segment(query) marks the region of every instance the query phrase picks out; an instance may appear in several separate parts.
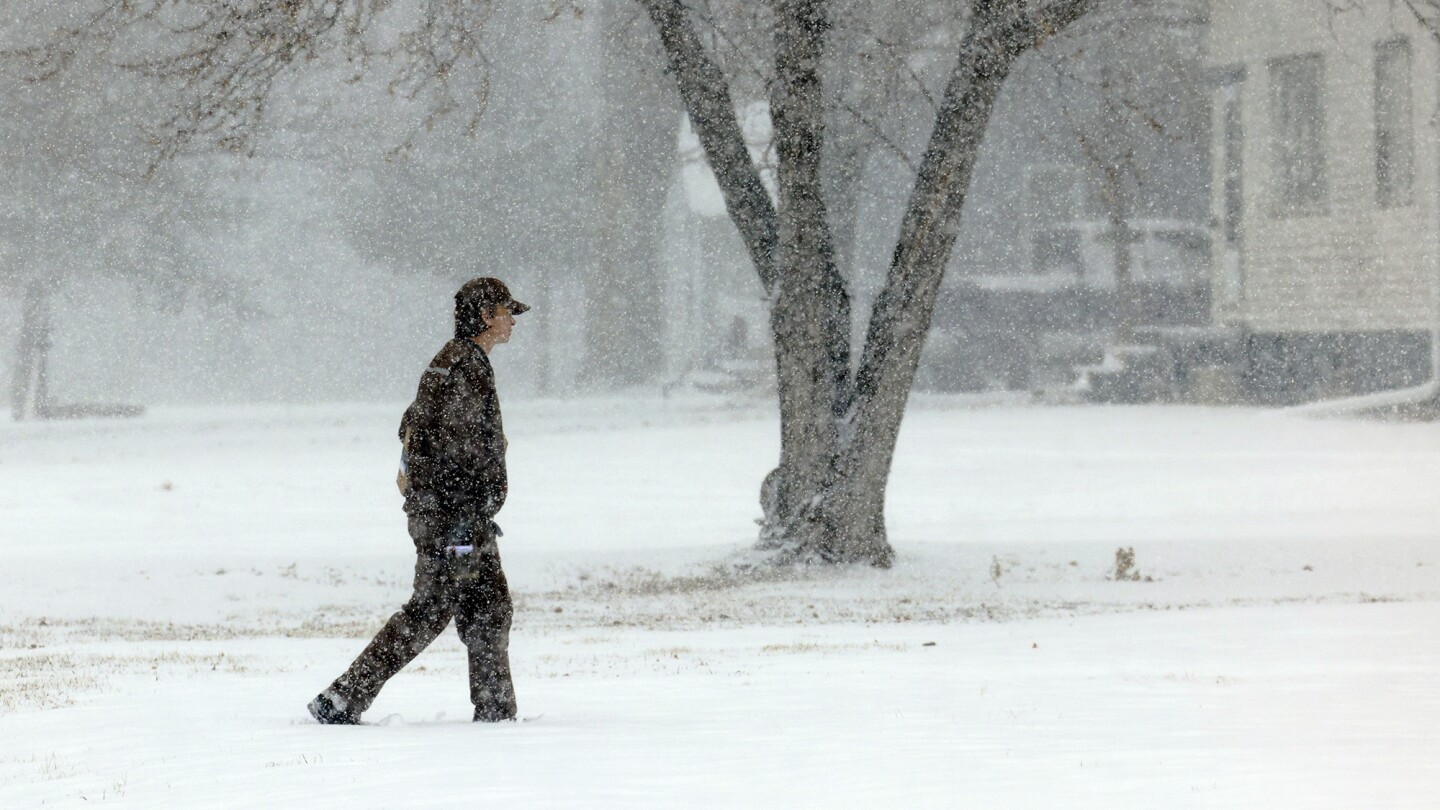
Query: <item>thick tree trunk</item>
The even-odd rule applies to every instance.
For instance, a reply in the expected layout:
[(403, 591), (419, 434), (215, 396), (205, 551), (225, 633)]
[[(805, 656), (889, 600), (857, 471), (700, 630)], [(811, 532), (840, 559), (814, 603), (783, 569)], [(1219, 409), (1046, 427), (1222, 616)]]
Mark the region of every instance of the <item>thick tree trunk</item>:
[[(777, 376), (782, 424), (782, 458), (763, 486), (761, 546), (784, 546), (795, 526), (817, 542), (834, 532), (814, 519), (823, 514), (814, 508), (816, 496), (833, 482), (838, 448), (834, 416), (845, 407), (844, 382), (848, 376), (848, 296), (834, 270), (833, 244), (824, 219), (824, 196), (818, 185), (818, 162), (823, 130), (818, 66), (822, 48), (823, 20), (818, 3), (790, 4), (780, 14), (785, 20), (777, 34), (777, 69), (808, 86), (782, 91), (779, 81), (772, 105), (777, 151), (781, 153), (779, 175), (789, 247), (783, 258), (779, 253), (781, 221), (748, 151), (723, 72), (705, 50), (680, 0), (639, 0), (656, 28), (688, 115), (719, 186), (727, 208), (771, 301), (771, 325), (776, 347)], [(782, 265), (795, 272), (781, 274)]]
[(1093, 0), (1063, 0), (1030, 12), (1019, 2), (974, 0), (972, 22), (947, 85), (928, 148), (922, 161), (883, 288), (876, 302), (856, 380), (854, 401), (846, 420), (849, 431), (841, 464), (842, 474), (834, 502), (841, 511), (837, 521), (844, 535), (835, 541), (843, 559), (887, 566), (894, 557), (885, 532), (883, 509), (886, 487), (900, 426), (948, 260), (958, 233), (960, 217), (982, 141), (1000, 91), (1018, 57), (1086, 12)]
[(639, 0), (656, 25), (688, 111), (734, 221), (771, 297), (782, 425), (782, 462), (761, 487), (765, 521), (760, 544), (785, 561), (863, 562), (886, 567), (894, 560), (884, 523), (885, 490), (901, 422), (981, 142), (1000, 89), (1017, 57), (1089, 10), (1096, 0), (1060, 0), (1036, 9), (1021, 0), (972, 0), (972, 29), (963, 41), (902, 225), (884, 287), (876, 301), (859, 369), (850, 377), (850, 298), (837, 267), (820, 172), (825, 120), (819, 73), (825, 33), (824, 0), (776, 0), (776, 73), (770, 98), (778, 160), (779, 210), (773, 209), (748, 154), (721, 72), (704, 51), (679, 0)]
[(835, 500), (845, 512), (839, 521), (846, 534), (840, 543), (849, 558), (887, 566), (894, 556), (886, 534), (883, 512), (886, 486), (901, 423), (944, 272), (958, 231), (959, 219), (981, 142), (1000, 90), (1019, 51), (1005, 47), (996, 30), (979, 19), (962, 44), (959, 60), (946, 88), (929, 146), (923, 159), (884, 286), (876, 302), (858, 374), (851, 422), (853, 426), (843, 462), (842, 496)]
[(825, 110), (820, 73), (826, 24), (824, 0), (779, 0), (776, 10), (776, 78), (772, 85), (771, 112), (777, 160), (777, 185), (779, 190), (777, 267), (780, 284), (771, 309), (780, 402), (782, 447), (772, 514), (767, 514), (767, 545), (808, 549), (826, 560), (837, 556), (831, 541), (838, 535), (827, 500), (834, 488), (841, 448), (839, 420), (848, 405), (850, 321), (849, 294), (835, 264), (834, 250), (821, 176)]

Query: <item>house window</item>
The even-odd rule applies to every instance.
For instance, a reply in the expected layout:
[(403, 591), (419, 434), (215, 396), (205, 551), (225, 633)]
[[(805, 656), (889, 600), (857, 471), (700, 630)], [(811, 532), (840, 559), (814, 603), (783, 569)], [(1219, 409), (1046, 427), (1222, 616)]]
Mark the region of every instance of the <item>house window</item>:
[(1326, 161), (1324, 149), (1323, 62), (1320, 54), (1310, 54), (1270, 62), (1270, 92), (1272, 176), (1276, 213), (1281, 216), (1322, 211), (1327, 194)]
[(1411, 53), (1408, 40), (1395, 40), (1379, 43), (1375, 50), (1375, 79), (1374, 92), (1376, 181), (1378, 205), (1385, 208), (1409, 205), (1412, 201), (1414, 170), (1414, 126), (1412, 114)]

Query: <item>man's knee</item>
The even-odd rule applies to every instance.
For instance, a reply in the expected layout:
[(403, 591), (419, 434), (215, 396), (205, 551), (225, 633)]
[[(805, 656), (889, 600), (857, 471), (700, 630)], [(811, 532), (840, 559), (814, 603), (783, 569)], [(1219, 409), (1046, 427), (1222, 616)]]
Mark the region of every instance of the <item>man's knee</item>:
[(460, 629), (461, 638), (467, 647), (495, 650), (502, 650), (508, 647), (508, 638), (513, 617), (513, 606), (507, 597), (502, 601), (493, 602), (468, 612)]
[(481, 611), (481, 621), (487, 628), (491, 632), (503, 635), (508, 635), (513, 620), (514, 612), (513, 602), (507, 588), (488, 590), (486, 602)]
[(450, 602), (446, 597), (443, 584), (433, 575), (422, 572), (417, 575), (415, 591), (396, 616), (403, 617), (403, 621), (417, 631), (435, 635), (442, 631), (449, 622), (452, 614)]

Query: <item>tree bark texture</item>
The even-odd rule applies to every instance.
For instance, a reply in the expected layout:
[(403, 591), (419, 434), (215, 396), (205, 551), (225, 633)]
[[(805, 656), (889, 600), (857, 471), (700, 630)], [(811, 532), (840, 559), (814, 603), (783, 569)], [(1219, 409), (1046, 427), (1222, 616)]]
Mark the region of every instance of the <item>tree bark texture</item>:
[(836, 265), (820, 170), (825, 114), (820, 75), (826, 25), (824, 0), (776, 0), (775, 75), (770, 102), (778, 164), (779, 209), (771, 209), (749, 156), (719, 69), (705, 53), (678, 0), (639, 0), (655, 22), (691, 118), (740, 233), (771, 295), (782, 425), (782, 460), (761, 489), (766, 515), (760, 543), (785, 561), (861, 562), (887, 567), (893, 560), (883, 514), (886, 487), (899, 430), (982, 140), (1000, 91), (1017, 58), (1087, 12), (1096, 0), (1062, 0), (1039, 6), (1020, 0), (971, 0), (971, 29), (962, 41), (907, 207), (884, 285), (876, 301), (858, 368), (850, 374), (850, 297)]
[(944, 93), (927, 150), (923, 156), (883, 288), (876, 301), (856, 378), (854, 403), (845, 420), (851, 431), (841, 465), (847, 472), (834, 499), (842, 514), (837, 523), (851, 533), (838, 542), (854, 558), (886, 566), (894, 555), (885, 536), (883, 510), (885, 491), (899, 430), (947, 264), (958, 233), (961, 215), (980, 147), (1001, 88), (1019, 56), (1042, 43), (1093, 8), (1096, 0), (1064, 0), (1034, 7), (1022, 0), (972, 0), (971, 28), (961, 42), (959, 54)]
[(681, 0), (638, 0), (655, 26), (688, 115), (724, 198), (728, 215), (737, 228), (767, 293), (774, 294), (777, 284), (775, 253), (778, 236), (775, 208), (749, 153), (723, 71), (707, 52)]
[(768, 516), (772, 533), (792, 543), (833, 557), (832, 540), (839, 534), (822, 496), (835, 487), (841, 453), (838, 419), (848, 405), (850, 319), (848, 292), (835, 264), (833, 240), (822, 185), (821, 165), (825, 110), (820, 71), (827, 24), (823, 0), (781, 0), (776, 5), (776, 63), (770, 105), (777, 161), (779, 286), (771, 307), (771, 324), (775, 343), (781, 422), (781, 455), (774, 513)]

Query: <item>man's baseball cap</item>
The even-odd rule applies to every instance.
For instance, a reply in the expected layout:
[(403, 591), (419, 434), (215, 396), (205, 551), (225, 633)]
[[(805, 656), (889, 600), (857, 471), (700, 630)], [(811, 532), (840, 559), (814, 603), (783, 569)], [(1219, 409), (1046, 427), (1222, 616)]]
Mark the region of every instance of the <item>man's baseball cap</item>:
[(512, 315), (518, 315), (528, 311), (530, 307), (514, 299), (506, 285), (495, 277), (479, 277), (466, 282), (455, 294), (455, 316), (457, 336), (468, 337), (480, 334), (485, 328), (482, 314), (487, 308), (504, 305)]

